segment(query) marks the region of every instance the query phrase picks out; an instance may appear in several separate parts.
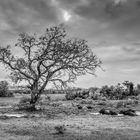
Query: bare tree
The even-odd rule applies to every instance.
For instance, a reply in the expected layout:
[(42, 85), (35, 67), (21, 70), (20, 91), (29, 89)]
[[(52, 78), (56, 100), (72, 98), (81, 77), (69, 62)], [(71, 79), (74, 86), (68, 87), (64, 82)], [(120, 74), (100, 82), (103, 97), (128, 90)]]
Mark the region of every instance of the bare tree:
[(18, 47), (21, 50), (20, 53), (21, 56), (17, 55), (13, 55), (11, 46), (4, 47), (0, 47), (0, 60), (5, 66), (11, 70), (10, 76), (13, 81), (17, 83), (18, 82), (24, 81), (28, 84), (31, 91), (31, 99), (30, 103), (34, 106), (36, 102), (49, 82), (57, 85), (59, 83), (66, 87), (67, 83), (74, 82), (78, 76), (84, 75), (87, 73), (94, 75), (95, 73), (95, 69), (100, 66), (101, 62), (93, 53), (87, 44), (85, 40), (73, 38), (69, 39), (67, 38), (67, 34), (65, 30), (64, 26), (60, 25), (55, 27), (49, 28), (46, 29), (45, 33), (39, 36), (35, 35), (29, 35), (25, 33), (20, 34), (18, 39), (18, 43), (16, 43), (14, 47)]

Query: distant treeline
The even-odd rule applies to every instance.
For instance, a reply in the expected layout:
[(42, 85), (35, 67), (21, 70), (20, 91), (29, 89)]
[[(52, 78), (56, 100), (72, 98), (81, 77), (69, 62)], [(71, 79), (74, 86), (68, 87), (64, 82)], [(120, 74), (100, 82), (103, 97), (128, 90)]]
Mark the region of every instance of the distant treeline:
[[(44, 90), (43, 94), (47, 95), (48, 94), (66, 94), (66, 98), (69, 100), (77, 98), (86, 98), (90, 96), (92, 98), (96, 99), (100, 98), (104, 98), (113, 100), (120, 99), (124, 99), (128, 97), (129, 96), (136, 96), (140, 95), (140, 84), (138, 84), (135, 86), (132, 82), (126, 81), (122, 82), (124, 83), (118, 83), (118, 84), (114, 86), (115, 85), (110, 86), (106, 85), (101, 87), (101, 88), (96, 87), (92, 87), (88, 89), (76, 88), (69, 88), (64, 90), (60, 89), (48, 89)], [(29, 94), (31, 93), (30, 89), (24, 87), (19, 88), (19, 86), (16, 90), (16, 88), (10, 89), (7, 81), (0, 81), (0, 97), (6, 97), (13, 96), (13, 95), (18, 93), (19, 94)]]

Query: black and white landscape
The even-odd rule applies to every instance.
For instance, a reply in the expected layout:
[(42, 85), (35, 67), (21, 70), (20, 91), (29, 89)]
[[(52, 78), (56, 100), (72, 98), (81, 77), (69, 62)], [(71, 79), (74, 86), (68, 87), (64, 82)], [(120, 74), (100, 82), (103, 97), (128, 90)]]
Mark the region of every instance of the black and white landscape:
[(140, 0), (0, 0), (0, 139), (5, 140), (85, 140), (83, 139), (92, 140), (140, 140), (140, 79), (139, 75), (140, 71), (140, 31), (139, 26), (140, 22), (139, 18), (140, 12)]

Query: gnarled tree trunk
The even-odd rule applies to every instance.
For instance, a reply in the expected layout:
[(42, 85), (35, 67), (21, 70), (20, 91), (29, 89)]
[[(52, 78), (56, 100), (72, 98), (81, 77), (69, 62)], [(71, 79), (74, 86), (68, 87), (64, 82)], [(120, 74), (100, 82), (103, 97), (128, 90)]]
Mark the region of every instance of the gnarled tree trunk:
[(35, 93), (36, 92), (32, 92), (31, 95), (30, 106), (31, 104), (31, 110), (36, 110), (36, 106), (35, 108), (36, 105), (37, 100), (38, 102), (39, 97), (37, 92)]
[(38, 88), (37, 82), (35, 82), (33, 86), (31, 88), (31, 101), (30, 99), (31, 110), (36, 110), (36, 106), (35, 108), (36, 103), (38, 100), (40, 96), (40, 94)]

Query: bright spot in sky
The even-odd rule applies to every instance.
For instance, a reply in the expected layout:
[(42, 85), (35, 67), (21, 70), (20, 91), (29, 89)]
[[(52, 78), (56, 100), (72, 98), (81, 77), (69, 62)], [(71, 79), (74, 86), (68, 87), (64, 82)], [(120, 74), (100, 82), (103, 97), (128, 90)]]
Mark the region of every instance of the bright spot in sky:
[(71, 15), (66, 11), (64, 11), (63, 16), (63, 17), (65, 21), (69, 21), (71, 17)]
[(122, 2), (127, 2), (127, 0), (116, 0), (114, 1), (116, 5), (117, 4), (118, 4)]

